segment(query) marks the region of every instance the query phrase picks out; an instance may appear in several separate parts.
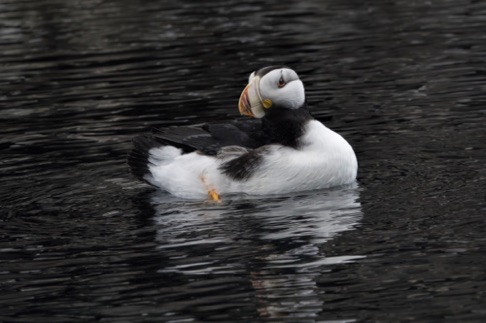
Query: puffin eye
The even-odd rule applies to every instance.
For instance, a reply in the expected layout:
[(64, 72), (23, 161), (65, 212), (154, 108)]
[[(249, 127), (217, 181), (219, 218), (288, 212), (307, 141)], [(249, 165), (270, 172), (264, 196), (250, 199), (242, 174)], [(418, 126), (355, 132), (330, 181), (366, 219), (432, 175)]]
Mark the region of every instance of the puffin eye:
[(285, 86), (287, 84), (283, 78), (283, 76), (281, 76), (278, 83), (278, 87), (281, 88)]

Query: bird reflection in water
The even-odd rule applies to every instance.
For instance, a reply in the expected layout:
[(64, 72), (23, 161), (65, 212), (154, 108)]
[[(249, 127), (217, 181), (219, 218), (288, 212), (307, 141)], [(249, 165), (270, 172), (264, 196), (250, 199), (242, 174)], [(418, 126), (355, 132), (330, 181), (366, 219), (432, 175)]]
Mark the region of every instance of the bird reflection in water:
[[(363, 216), (359, 199), (359, 189), (357, 183), (346, 187), (282, 196), (237, 196), (225, 199), (223, 204), (208, 205), (200, 202), (184, 201), (159, 192), (154, 193), (151, 201), (155, 212), (154, 219), (157, 230), (156, 238), (158, 249), (168, 260), (158, 272), (162, 274), (179, 274), (189, 282), (217, 277), (237, 277), (238, 285), (245, 285), (248, 292), (245, 297), (253, 298), (259, 317), (315, 317), (321, 310), (323, 301), (316, 283), (318, 276), (325, 275), (326, 265), (353, 261), (363, 257), (354, 255), (327, 257), (320, 247), (341, 232), (354, 229)], [(215, 294), (219, 292), (220, 302), (227, 302), (241, 291), (242, 286), (236, 292), (233, 285), (229, 284), (211, 293), (213, 303)]]

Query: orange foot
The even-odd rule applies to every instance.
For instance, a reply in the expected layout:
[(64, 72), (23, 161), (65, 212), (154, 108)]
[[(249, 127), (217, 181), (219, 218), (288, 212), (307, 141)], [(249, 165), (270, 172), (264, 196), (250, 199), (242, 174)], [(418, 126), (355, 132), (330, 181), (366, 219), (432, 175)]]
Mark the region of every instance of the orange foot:
[(215, 201), (219, 203), (221, 203), (221, 200), (219, 195), (215, 189), (209, 189), (208, 192), (208, 197), (210, 201)]
[(204, 175), (203, 174), (200, 178), (206, 189), (208, 194), (208, 197), (209, 201), (217, 201), (215, 202), (221, 203), (221, 199), (219, 195), (216, 190), (217, 189), (211, 188), (208, 184)]

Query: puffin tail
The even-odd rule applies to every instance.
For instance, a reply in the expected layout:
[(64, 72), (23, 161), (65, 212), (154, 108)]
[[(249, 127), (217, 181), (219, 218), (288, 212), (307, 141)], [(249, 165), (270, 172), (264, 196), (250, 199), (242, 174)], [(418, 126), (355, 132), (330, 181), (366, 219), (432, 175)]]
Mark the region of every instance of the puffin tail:
[(175, 147), (163, 143), (153, 136), (147, 135), (141, 135), (133, 138), (134, 147), (127, 157), (127, 161), (131, 173), (140, 180), (155, 186), (159, 186), (153, 176), (152, 171), (155, 167), (162, 166), (171, 162), (176, 157), (181, 155), (181, 150)]

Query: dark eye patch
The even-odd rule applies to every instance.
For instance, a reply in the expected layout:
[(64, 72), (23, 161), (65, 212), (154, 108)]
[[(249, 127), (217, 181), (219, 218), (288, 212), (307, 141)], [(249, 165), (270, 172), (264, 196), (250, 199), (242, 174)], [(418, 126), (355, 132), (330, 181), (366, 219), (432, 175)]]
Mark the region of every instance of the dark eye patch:
[(283, 66), (270, 66), (262, 68), (257, 71), (256, 72), (255, 76), (259, 76), (261, 78), (265, 75), (273, 70), (278, 69), (287, 68), (289, 67)]

